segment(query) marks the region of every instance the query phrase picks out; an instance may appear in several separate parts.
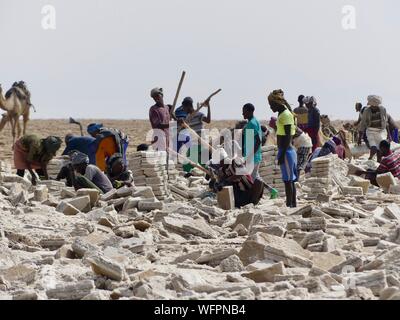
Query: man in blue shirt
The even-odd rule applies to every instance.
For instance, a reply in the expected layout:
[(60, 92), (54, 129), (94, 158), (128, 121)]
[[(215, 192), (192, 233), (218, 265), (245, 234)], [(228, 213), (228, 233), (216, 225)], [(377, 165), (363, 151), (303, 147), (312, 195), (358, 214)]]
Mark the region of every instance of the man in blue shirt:
[[(254, 116), (255, 106), (249, 103), (243, 106), (243, 116), (245, 120), (249, 120), (247, 124), (243, 130), (243, 144), (244, 156), (247, 164), (253, 164), (254, 168), (252, 174), (251, 174), (253, 181), (258, 180), (262, 180), (259, 173), (259, 169), (262, 159), (261, 149), (262, 139), (262, 133), (261, 126), (259, 122)], [(250, 141), (252, 136), (254, 137), (253, 141)], [(249, 143), (254, 144), (249, 146)]]
[(65, 137), (65, 141), (66, 147), (63, 153), (63, 155), (69, 155), (71, 151), (78, 151), (85, 154), (89, 157), (89, 163), (92, 164), (96, 164), (96, 151), (94, 147), (93, 149), (93, 145), (96, 140), (95, 138), (88, 136), (75, 136), (71, 134), (69, 134)]

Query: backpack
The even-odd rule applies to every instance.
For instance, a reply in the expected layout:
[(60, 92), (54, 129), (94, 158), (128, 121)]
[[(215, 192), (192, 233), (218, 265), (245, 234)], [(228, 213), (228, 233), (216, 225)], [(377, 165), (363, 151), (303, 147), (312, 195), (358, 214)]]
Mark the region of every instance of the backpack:
[(123, 155), (126, 153), (126, 149), (129, 143), (129, 138), (126, 134), (121, 131), (117, 129), (109, 128), (102, 128), (99, 134), (96, 138), (95, 144), (97, 149), (100, 142), (104, 139), (111, 136), (113, 137), (117, 147), (117, 149), (116, 153), (119, 153)]

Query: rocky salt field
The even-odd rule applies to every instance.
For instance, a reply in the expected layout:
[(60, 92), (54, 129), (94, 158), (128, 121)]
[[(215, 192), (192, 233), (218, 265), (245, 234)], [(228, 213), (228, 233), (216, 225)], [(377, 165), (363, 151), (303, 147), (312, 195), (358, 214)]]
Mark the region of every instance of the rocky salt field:
[[(285, 208), (284, 199), (268, 200), (267, 193), (259, 205), (226, 211), (219, 208), (216, 200), (206, 193), (208, 184), (203, 177), (192, 177), (190, 181), (179, 176), (173, 186), (174, 192), (160, 202), (149, 185), (125, 188), (102, 195), (92, 190), (75, 191), (56, 181), (43, 181), (37, 186), (13, 174), (9, 165), (4, 162), (0, 163), (0, 299), (29, 300), (56, 299), (111, 300), (124, 299), (312, 299), (400, 299), (400, 196), (395, 194), (397, 181), (391, 181), (385, 193), (380, 189), (367, 185), (365, 180), (349, 176), (346, 164), (337, 158), (321, 159), (299, 188), (299, 206), (295, 209)], [(362, 161), (357, 164), (366, 167), (374, 164)]]

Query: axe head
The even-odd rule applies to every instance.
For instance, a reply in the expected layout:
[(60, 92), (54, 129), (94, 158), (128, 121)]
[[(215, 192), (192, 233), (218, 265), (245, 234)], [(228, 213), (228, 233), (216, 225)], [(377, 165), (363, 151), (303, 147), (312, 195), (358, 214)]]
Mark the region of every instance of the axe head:
[(81, 124), (75, 120), (71, 117), (69, 119), (69, 123), (72, 124)]

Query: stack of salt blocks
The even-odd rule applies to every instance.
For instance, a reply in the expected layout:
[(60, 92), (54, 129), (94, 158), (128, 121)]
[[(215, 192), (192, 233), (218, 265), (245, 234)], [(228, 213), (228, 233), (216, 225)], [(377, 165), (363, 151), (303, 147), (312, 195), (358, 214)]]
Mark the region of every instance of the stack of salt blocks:
[(129, 169), (133, 172), (134, 182), (135, 186), (147, 186), (152, 188), (154, 194), (158, 200), (164, 200), (169, 197), (170, 193), (168, 182), (176, 181), (178, 173), (175, 169), (174, 163), (170, 160), (168, 171), (166, 166), (167, 160), (167, 153), (162, 151), (141, 151), (128, 155)]
[(312, 167), (311, 172), (306, 178), (303, 185), (309, 188), (308, 197), (316, 198), (320, 194), (332, 194), (334, 162), (332, 157), (326, 156), (327, 157), (322, 157), (312, 160)]
[(285, 195), (285, 186), (283, 181), (281, 172), (280, 167), (277, 163), (278, 147), (273, 145), (268, 146), (262, 146), (262, 160), (259, 171), (261, 177), (265, 183), (279, 191), (279, 196), (284, 197)]
[(331, 195), (339, 193), (339, 188), (340, 186), (342, 191), (345, 195), (358, 196), (362, 196), (364, 192), (363, 188), (347, 185), (350, 183), (350, 179), (346, 177), (348, 173), (348, 168), (346, 164), (343, 160), (339, 159), (337, 155), (329, 155), (312, 160), (312, 165), (311, 174), (306, 179), (303, 185), (309, 187), (309, 198), (316, 198), (318, 194)]

